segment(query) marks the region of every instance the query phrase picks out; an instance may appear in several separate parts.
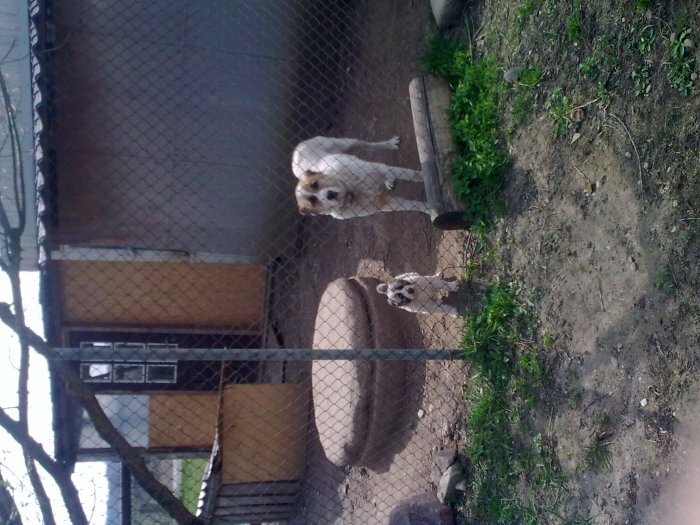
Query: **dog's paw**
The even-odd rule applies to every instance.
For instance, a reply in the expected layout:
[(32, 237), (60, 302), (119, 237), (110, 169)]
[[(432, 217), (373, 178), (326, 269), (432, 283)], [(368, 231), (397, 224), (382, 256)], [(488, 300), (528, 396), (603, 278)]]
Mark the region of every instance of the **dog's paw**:
[(390, 191), (394, 189), (396, 184), (396, 179), (394, 178), (387, 178), (384, 183), (386, 189)]
[(399, 149), (400, 143), (400, 138), (399, 136), (395, 136), (390, 139), (386, 141), (388, 147), (391, 149), (395, 150)]

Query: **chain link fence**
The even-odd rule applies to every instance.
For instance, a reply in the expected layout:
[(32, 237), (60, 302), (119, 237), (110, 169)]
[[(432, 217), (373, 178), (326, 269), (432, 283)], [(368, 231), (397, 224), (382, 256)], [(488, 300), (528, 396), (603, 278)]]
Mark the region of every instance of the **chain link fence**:
[[(458, 314), (470, 297), (460, 279), (472, 249), (466, 230), (436, 230), (426, 209), (408, 85), (422, 70), (420, 58), (431, 30), (428, 2), (350, 0), (150, 1), (39, 0), (33, 3), (40, 132), (39, 186), (43, 255), (42, 268), (47, 336), (58, 358), (71, 361), (122, 434), (146, 456), (151, 471), (207, 523), (387, 523), (394, 508), (407, 497), (436, 492), (435, 453), (460, 444), (464, 405), (462, 385), (467, 373), (458, 357), (463, 321)], [(54, 387), (56, 454), (79, 472), (96, 471), (106, 479), (93, 523), (172, 523), (162, 510), (139, 488), (75, 402), (58, 384)], [(317, 140), (297, 145), (314, 137), (350, 138), (374, 144)]]

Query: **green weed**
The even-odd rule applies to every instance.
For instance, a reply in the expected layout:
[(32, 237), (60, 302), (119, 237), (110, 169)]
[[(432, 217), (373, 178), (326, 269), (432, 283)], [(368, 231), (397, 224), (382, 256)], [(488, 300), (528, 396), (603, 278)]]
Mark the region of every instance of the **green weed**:
[(479, 268), (479, 263), (474, 259), (472, 259), (467, 262), (463, 275), (463, 279), (466, 281), (471, 280), (476, 274)]
[(545, 109), (548, 111), (554, 122), (555, 128), (555, 136), (561, 135), (568, 127), (571, 123), (570, 114), (574, 107), (570, 100), (565, 96), (561, 87), (557, 87), (552, 93), (549, 99), (545, 105)]
[(542, 11), (545, 17), (550, 18), (554, 15), (557, 9), (557, 0), (547, 0), (544, 6), (543, 7)]
[(452, 86), (458, 81), (465, 65), (468, 61), (468, 56), (466, 52), (458, 42), (446, 39), (439, 36), (434, 36), (428, 43), (427, 49), (422, 56), (422, 62), (424, 67), (428, 73), (445, 78)]
[(616, 56), (604, 55), (600, 60), (600, 66), (602, 74), (601, 77), (606, 79), (604, 80), (608, 83), (611, 78), (622, 70), (622, 66), (620, 58)]
[(637, 43), (637, 47), (641, 55), (646, 55), (650, 54), (653, 48), (653, 45), (656, 39), (656, 35), (653, 26), (647, 26), (641, 30), (638, 42)]
[(553, 344), (554, 340), (552, 335), (550, 334), (545, 334), (544, 339), (544, 346), (547, 351), (551, 350), (553, 348)]
[(646, 95), (650, 87), (650, 79), (651, 73), (649, 64), (644, 64), (642, 67), (635, 71), (631, 71), (631, 77), (635, 84), (634, 96), (638, 97)]
[(609, 448), (610, 442), (605, 435), (599, 435), (596, 438), (594, 443), (585, 447), (586, 451), (585, 466), (593, 471), (603, 469), (609, 472), (613, 470), (612, 458), (612, 454)]
[(542, 70), (538, 67), (531, 68), (526, 68), (522, 70), (520, 74), (519, 85), (524, 87), (531, 88), (536, 87), (539, 83), (542, 77)]
[(533, 466), (535, 471), (533, 477), (537, 486), (544, 488), (561, 488), (565, 482), (565, 477), (561, 474), (556, 452), (555, 446), (551, 439), (548, 439), (537, 433), (533, 440), (534, 457), (537, 460)]
[(542, 382), (544, 375), (544, 369), (538, 351), (534, 348), (522, 354), (517, 365), (517, 377), (515, 381), (515, 388), (518, 394), (522, 396), (527, 406), (531, 408), (535, 406), (537, 402), (537, 395), (542, 386)]
[(484, 255), (489, 253), (491, 246), (488, 235), (489, 229), (489, 224), (483, 221), (478, 221), (473, 224), (471, 228), (472, 233), (476, 234), (476, 240), (475, 249), (476, 253)]
[(567, 399), (568, 404), (571, 409), (576, 409), (580, 406), (582, 395), (580, 391), (573, 390), (568, 396)]
[(684, 96), (688, 96), (693, 86), (692, 74), (695, 68), (695, 60), (694, 53), (690, 52), (686, 47), (686, 41), (690, 40), (693, 31), (689, 28), (684, 28), (676, 38), (671, 42), (670, 53), (671, 57), (670, 64), (670, 68), (667, 77), (670, 86)]
[(684, 96), (688, 96), (693, 85), (692, 77), (693, 67), (689, 61), (679, 61), (675, 62), (672, 62), (670, 72), (669, 70), (668, 77), (669, 85)]
[(521, 29), (530, 18), (534, 12), (535, 8), (534, 0), (524, 0), (521, 5), (517, 7), (516, 14), (516, 20), (518, 28)]
[(693, 31), (689, 28), (684, 28), (681, 32), (671, 43), (671, 58), (676, 60), (683, 59), (686, 55), (686, 47), (685, 42), (691, 35)]
[(567, 21), (567, 32), (569, 40), (573, 43), (580, 43), (582, 39), (582, 35), (583, 31), (582, 27), (582, 20), (580, 15), (581, 14), (577, 13), (570, 16)]
[(676, 291), (676, 286), (675, 281), (672, 274), (668, 269), (664, 269), (657, 275), (654, 282), (656, 287), (661, 290), (665, 293), (669, 295), (673, 295)]
[(612, 96), (610, 92), (607, 88), (605, 82), (599, 82), (596, 90), (596, 94), (600, 101), (603, 106), (608, 106), (612, 100)]
[(542, 73), (539, 67), (523, 69), (520, 74), (520, 78), (518, 82), (515, 86), (515, 90), (516, 94), (512, 104), (512, 114), (515, 125), (521, 125), (530, 113), (535, 101), (534, 91), (542, 77)]
[(584, 78), (591, 81), (595, 80), (598, 76), (600, 72), (599, 63), (597, 57), (592, 56), (583, 61), (579, 67), (579, 68)]

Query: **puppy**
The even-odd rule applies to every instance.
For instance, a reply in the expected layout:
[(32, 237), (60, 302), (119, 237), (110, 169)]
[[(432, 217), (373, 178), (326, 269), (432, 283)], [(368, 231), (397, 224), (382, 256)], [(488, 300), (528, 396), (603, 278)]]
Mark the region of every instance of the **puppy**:
[(362, 160), (352, 153), (360, 151), (397, 150), (400, 142), (399, 136), (382, 142), (368, 142), (347, 138), (315, 137), (299, 144), (293, 152), (292, 171), (299, 180), (294, 191), (300, 213), (304, 215), (330, 215), (335, 218), (342, 219), (365, 216), (380, 212), (395, 211), (416, 211), (431, 213), (426, 203), (392, 196), (388, 192), (394, 188), (397, 179), (415, 182), (424, 181), (419, 171)]
[(430, 314), (435, 313), (449, 315), (455, 317), (459, 316), (458, 310), (450, 305), (442, 304), (443, 296), (448, 293), (459, 291), (459, 281), (445, 281), (439, 275), (431, 276), (423, 276), (414, 272), (397, 275), (391, 282), (379, 284), (376, 289), (378, 293), (386, 295), (389, 303), (410, 312)]

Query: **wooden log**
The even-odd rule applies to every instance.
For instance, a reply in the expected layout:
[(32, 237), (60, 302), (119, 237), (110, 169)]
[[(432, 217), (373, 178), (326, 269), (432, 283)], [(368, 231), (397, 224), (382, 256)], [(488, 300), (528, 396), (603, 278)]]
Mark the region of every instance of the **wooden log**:
[(418, 151), (425, 188), (426, 198), (431, 210), (432, 223), (436, 228), (448, 230), (469, 228), (472, 223), (464, 218), (465, 207), (455, 196), (451, 175), (452, 168), (457, 157), (457, 151), (452, 136), (447, 114), (451, 101), (451, 91), (446, 81), (433, 76), (422, 76), (413, 79), (409, 86), (409, 91)]

